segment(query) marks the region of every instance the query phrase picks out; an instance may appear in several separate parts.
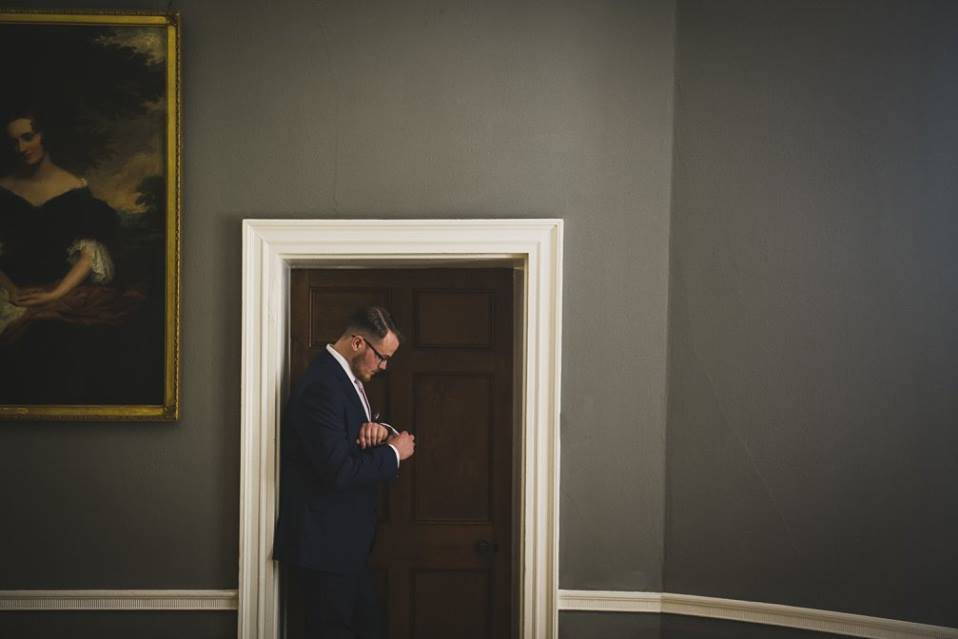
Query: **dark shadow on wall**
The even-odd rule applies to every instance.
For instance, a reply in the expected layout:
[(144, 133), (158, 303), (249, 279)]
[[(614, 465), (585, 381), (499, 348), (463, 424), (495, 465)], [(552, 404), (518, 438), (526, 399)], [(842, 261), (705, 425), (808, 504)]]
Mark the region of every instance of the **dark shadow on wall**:
[(180, 637), (194, 639), (227, 639), (236, 637), (237, 627), (236, 613), (232, 611), (213, 612), (201, 611), (25, 611), (0, 613), (0, 637), (23, 639), (45, 639), (57, 637), (68, 637), (75, 639), (166, 639)]
[(674, 615), (661, 615), (661, 639), (839, 639), (840, 635), (766, 625)]
[(559, 614), (559, 639), (659, 639), (661, 635), (661, 616), (652, 614), (637, 614), (594, 612), (566, 611)]

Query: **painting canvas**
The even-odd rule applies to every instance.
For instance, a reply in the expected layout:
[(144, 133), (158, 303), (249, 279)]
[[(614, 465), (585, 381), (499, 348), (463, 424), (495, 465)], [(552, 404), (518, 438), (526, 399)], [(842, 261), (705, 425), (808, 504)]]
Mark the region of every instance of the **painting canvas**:
[(172, 420), (178, 418), (179, 96), (178, 20), (176, 15), (0, 12), (0, 56), (8, 62), (0, 103), (0, 419)]

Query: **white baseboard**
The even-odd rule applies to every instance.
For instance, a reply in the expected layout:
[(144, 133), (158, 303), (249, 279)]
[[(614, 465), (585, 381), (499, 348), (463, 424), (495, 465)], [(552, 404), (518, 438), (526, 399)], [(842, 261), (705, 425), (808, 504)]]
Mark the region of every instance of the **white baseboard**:
[(238, 600), (237, 590), (9, 590), (0, 592), (0, 611), (61, 610), (183, 610), (228, 611), (237, 610)]
[(559, 590), (559, 611), (590, 611), (613, 612), (657, 613), (662, 613), (662, 605), (663, 593), (650, 592), (580, 590)]
[[(586, 611), (673, 614), (772, 625), (872, 639), (958, 639), (958, 629), (855, 614), (766, 603), (669, 593), (577, 590), (559, 590), (559, 611)], [(0, 592), (0, 611), (61, 610), (174, 610), (237, 611), (238, 595), (236, 590), (9, 590)]]
[(559, 590), (559, 611), (594, 611), (673, 614), (781, 626), (806, 630), (874, 639), (958, 639), (958, 629), (847, 613), (774, 604), (669, 593), (573, 590)]

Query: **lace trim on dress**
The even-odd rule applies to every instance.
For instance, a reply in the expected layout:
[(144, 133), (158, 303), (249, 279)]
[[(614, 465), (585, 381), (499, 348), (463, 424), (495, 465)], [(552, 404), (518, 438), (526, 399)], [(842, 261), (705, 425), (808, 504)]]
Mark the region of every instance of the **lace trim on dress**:
[(101, 284), (109, 283), (114, 278), (114, 266), (108, 251), (103, 244), (90, 239), (81, 239), (74, 242), (67, 251), (68, 261), (71, 265), (75, 264), (84, 253), (91, 257), (91, 278), (94, 283)]

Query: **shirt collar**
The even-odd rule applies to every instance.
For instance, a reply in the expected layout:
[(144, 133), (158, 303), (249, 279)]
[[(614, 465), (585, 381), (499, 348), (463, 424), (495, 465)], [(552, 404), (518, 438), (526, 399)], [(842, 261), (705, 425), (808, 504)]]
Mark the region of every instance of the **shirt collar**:
[(346, 374), (353, 385), (356, 386), (357, 379), (353, 373), (349, 364), (345, 358), (330, 344), (326, 344), (327, 351), (333, 356), (343, 369)]

